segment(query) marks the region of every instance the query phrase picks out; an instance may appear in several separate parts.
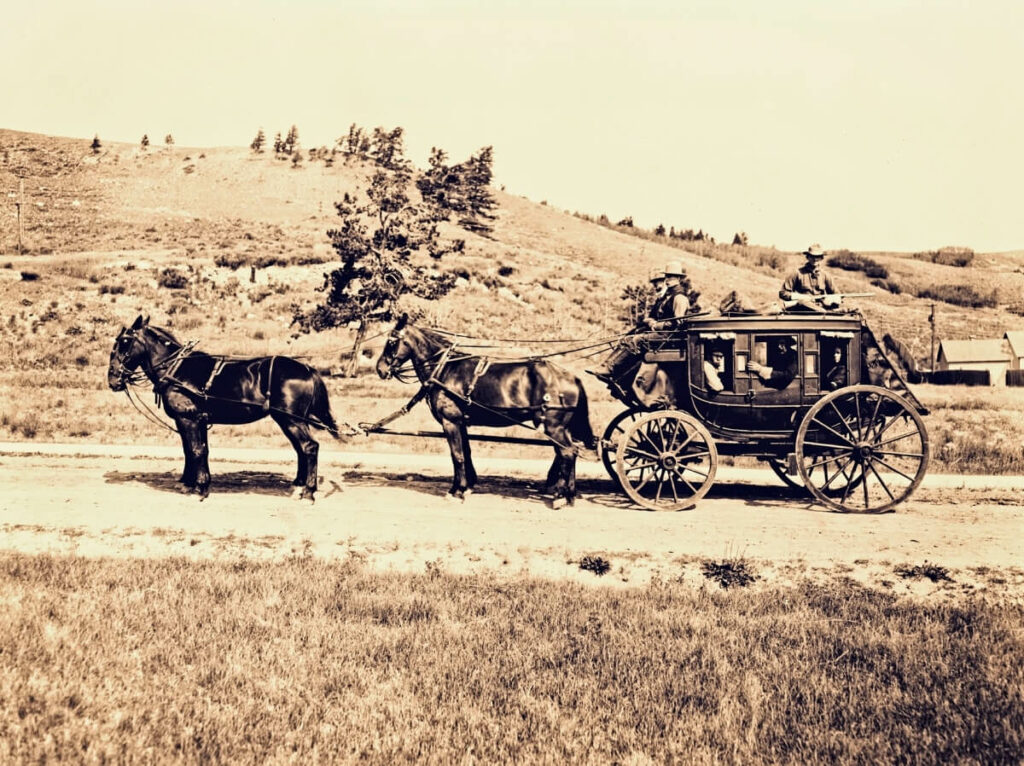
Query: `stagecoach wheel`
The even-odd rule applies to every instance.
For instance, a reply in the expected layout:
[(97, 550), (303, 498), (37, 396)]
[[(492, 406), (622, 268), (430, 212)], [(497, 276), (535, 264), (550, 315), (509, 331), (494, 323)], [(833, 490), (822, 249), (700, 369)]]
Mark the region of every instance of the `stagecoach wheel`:
[(924, 424), (914, 407), (896, 393), (876, 386), (858, 385), (836, 391), (819, 400), (806, 414), (797, 432), (796, 450), (800, 475), (806, 486), (817, 499), (829, 507), (842, 512), (879, 513), (890, 510), (911, 495), (924, 477), (929, 457), (929, 442)]
[(707, 492), (713, 483), (718, 461), (717, 448), (711, 435), (706, 428), (690, 415), (680, 411), (663, 410), (643, 414), (627, 427), (619, 442), (615, 463), (620, 485), (630, 499), (646, 509), (675, 511), (693, 507)]
[[(823, 487), (823, 491), (831, 497), (841, 496), (846, 490), (849, 483), (848, 477), (842, 475), (833, 477), (836, 470), (829, 461), (810, 466), (808, 470), (808, 475), (812, 482), (817, 483)], [(775, 474), (790, 488), (804, 492), (808, 491), (807, 485), (797, 480), (787, 472), (787, 461), (777, 458), (768, 458), (767, 461)], [(860, 483), (861, 477), (854, 477), (854, 487)]]
[(619, 413), (608, 423), (598, 447), (602, 462), (609, 476), (619, 490), (622, 486), (616, 468), (618, 446), (628, 427), (645, 414), (642, 410), (629, 409)]

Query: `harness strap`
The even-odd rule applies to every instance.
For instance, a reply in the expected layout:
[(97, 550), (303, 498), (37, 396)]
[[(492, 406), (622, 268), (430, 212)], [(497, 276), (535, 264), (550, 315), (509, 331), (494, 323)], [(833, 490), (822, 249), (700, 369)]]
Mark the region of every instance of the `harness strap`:
[(277, 357), (276, 355), (270, 357), (269, 368), (266, 383), (266, 390), (263, 392), (264, 396), (264, 400), (262, 406), (264, 412), (269, 412), (271, 405), (270, 399), (271, 393), (272, 379), (274, 364)]
[(210, 375), (205, 384), (199, 389), (199, 393), (205, 396), (212, 383), (222, 370), (226, 363), (224, 357), (215, 357), (215, 363)]
[(472, 396), (478, 381), (491, 365), (491, 360), (486, 357), (480, 357), (477, 364), (470, 382), (466, 390), (465, 396), (466, 402), (471, 401)]

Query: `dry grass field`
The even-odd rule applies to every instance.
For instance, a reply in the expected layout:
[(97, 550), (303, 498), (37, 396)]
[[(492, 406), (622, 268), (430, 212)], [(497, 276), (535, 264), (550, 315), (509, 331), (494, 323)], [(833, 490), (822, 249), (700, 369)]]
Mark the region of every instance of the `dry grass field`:
[[(0, 762), (387, 763), (1019, 763), (1024, 761), (1024, 641), (1021, 599), (1001, 590), (1010, 579), (1019, 590), (1020, 570), (972, 559), (966, 545), (962, 563), (987, 585), (908, 592), (855, 580), (853, 564), (809, 568), (805, 562), (777, 561), (794, 579), (766, 582), (742, 555), (700, 559), (704, 582), (670, 576), (605, 588), (599, 551), (587, 559), (588, 582), (457, 573), (427, 561), (416, 574), (374, 572), (356, 557), (297, 554), (254, 559), (236, 552), (207, 559), (159, 555), (104, 556), (0, 551)], [(239, 148), (140, 147), (108, 142), (95, 154), (88, 142), (0, 130), (0, 190), (25, 185), (20, 254), (13, 205), (0, 216), (0, 441), (175, 445), (178, 437), (153, 424), (106, 386), (108, 358), (116, 332), (140, 313), (211, 353), (298, 355), (328, 374), (339, 372), (353, 340), (348, 330), (301, 336), (290, 323), (294, 306), (309, 305), (335, 257), (325, 233), (336, 221), (332, 202), (362, 185), (367, 167), (283, 162)], [(753, 303), (768, 303), (801, 256), (764, 247), (685, 243), (689, 248), (588, 220), (604, 212), (560, 210), (501, 191), (493, 235), (466, 235), (466, 252), (444, 257), (439, 266), (461, 276), (450, 296), (421, 308), (434, 325), (498, 341), (507, 352), (553, 350), (539, 341), (571, 339), (576, 347), (622, 332), (622, 288), (645, 280), (650, 269), (681, 258), (709, 308), (739, 284)], [(859, 304), (878, 335), (889, 332), (925, 357), (930, 343), (929, 302), (915, 297), (914, 288), (959, 281), (999, 295), (997, 307), (976, 309), (937, 304), (939, 337), (997, 337), (1024, 324), (1009, 308), (1024, 295), (1024, 253), (980, 254), (967, 269), (942, 266), (898, 253), (871, 253), (905, 289), (899, 295), (871, 286), (862, 272), (834, 272), (840, 290), (876, 293)], [(914, 386), (929, 414), (933, 472), (1024, 475), (1024, 389)], [(378, 419), (407, 402), (413, 388), (379, 380), (367, 366), (358, 378), (327, 377), (337, 419), (354, 422)], [(268, 421), (211, 432), (212, 457), (222, 446), (288, 448), (277, 426)], [(883, 563), (887, 580), (941, 581), (948, 571), (919, 545), (919, 560)], [(575, 353), (564, 363), (585, 378), (597, 431), (621, 408), (583, 372), (592, 360)], [(373, 438), (330, 450), (444, 452), (441, 442)], [(1012, 488), (965, 499), (965, 515), (1020, 511)], [(176, 474), (161, 470), (151, 483), (132, 487), (155, 504), (138, 513), (165, 512)], [(915, 500), (930, 510), (907, 521), (933, 524), (956, 490), (924, 488)], [(430, 480), (409, 485), (430, 495), (419, 523), (443, 523)], [(400, 421), (404, 429), (436, 429), (422, 406)], [(252, 514), (278, 510), (276, 474)], [(755, 497), (750, 530), (776, 522)], [(521, 456), (515, 446), (479, 444), (479, 455)], [(315, 503), (319, 514), (347, 498), (340, 494)], [(81, 530), (52, 527), (45, 533), (73, 538)], [(808, 511), (804, 532), (824, 523)], [(864, 532), (884, 545), (885, 527)], [(201, 513), (221, 514), (212, 497)]]
[(753, 591), (719, 585), (742, 582), (743, 561), (707, 566), (708, 585), (698, 588), (668, 580), (624, 593), (569, 584), (453, 576), (428, 566), (422, 575), (367, 576), (354, 562), (330, 564), (303, 555), (275, 563), (99, 560), (6, 554), (0, 560), (0, 589), (7, 617), (0, 625), (0, 758), (6, 762), (425, 763), (1016, 763), (1024, 756), (1022, 608), (977, 600), (966, 603), (914, 603), (846, 581)]

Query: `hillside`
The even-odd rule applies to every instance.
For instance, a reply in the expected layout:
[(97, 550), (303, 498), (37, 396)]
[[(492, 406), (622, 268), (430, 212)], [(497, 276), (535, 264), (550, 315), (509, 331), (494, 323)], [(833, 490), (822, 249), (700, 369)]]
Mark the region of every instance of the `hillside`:
[[(136, 310), (152, 312), (155, 321), (166, 322), (182, 296), (171, 290), (160, 296), (143, 289), (162, 267), (175, 264), (201, 271), (205, 279), (221, 285), (232, 275), (244, 283), (247, 275), (214, 266), (217, 255), (275, 257), (287, 263), (334, 259), (324, 232), (336, 222), (332, 202), (359, 187), (369, 168), (306, 162), (299, 167), (240, 148), (198, 149), (107, 144), (94, 154), (88, 142), (0, 130), (0, 186), (13, 192), (23, 178), (26, 198), (22, 213), (22, 242), (30, 254), (45, 254), (64, 263), (91, 263), (105, 278), (76, 297), (80, 303), (103, 288), (126, 288), (117, 301), (103, 300), (103, 314), (122, 321)], [(668, 245), (669, 240), (637, 237), (510, 194), (496, 192), (500, 208), (492, 239), (468, 235), (466, 254), (445, 259), (442, 266), (470, 277), (429, 312), (444, 327), (491, 337), (556, 338), (604, 335), (618, 331), (619, 295), (625, 285), (644, 280), (651, 268), (681, 258), (708, 308), (737, 286), (756, 304), (772, 301), (782, 277), (801, 262), (800, 256), (760, 248), (689, 243), (691, 252)], [(978, 257), (969, 269), (942, 266), (895, 254), (872, 254), (903, 286), (968, 282), (984, 292), (997, 288), (1004, 302), (1024, 297), (1024, 258), (1020, 253)], [(924, 356), (930, 343), (929, 302), (872, 287), (862, 273), (833, 270), (833, 278), (843, 291), (873, 291), (875, 297), (858, 303), (878, 330), (899, 335)], [(270, 285), (275, 298), (259, 302), (263, 311), (252, 311), (252, 296), (237, 294), (235, 303), (261, 318), (287, 319), (289, 303), (311, 299), (325, 266), (309, 263), (302, 267), (261, 269), (255, 285)], [(939, 303), (939, 337), (993, 337), (1024, 321), (1000, 309), (969, 310)], [(12, 214), (1, 217), (0, 249), (10, 256), (18, 245), (12, 199), (8, 198)], [(216, 321), (229, 329), (237, 317), (225, 295)], [(61, 301), (62, 297), (41, 281), (37, 294)], [(283, 337), (287, 331), (281, 326), (267, 335)]]

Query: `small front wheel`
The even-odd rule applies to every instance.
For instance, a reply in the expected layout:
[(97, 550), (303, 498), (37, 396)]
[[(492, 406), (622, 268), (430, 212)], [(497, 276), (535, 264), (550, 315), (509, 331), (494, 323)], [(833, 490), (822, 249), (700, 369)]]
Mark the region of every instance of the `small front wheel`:
[(693, 507), (710, 489), (714, 480), (718, 459), (717, 448), (709, 431), (689, 414), (672, 409), (646, 413), (629, 425), (619, 441), (615, 466), (623, 490), (636, 504), (651, 510), (680, 510)]
[(621, 489), (621, 483), (616, 468), (617, 452), (619, 444), (628, 427), (644, 415), (645, 411), (630, 409), (621, 412), (614, 417), (606, 427), (602, 438), (599, 444), (600, 457), (608, 475), (616, 486)]

